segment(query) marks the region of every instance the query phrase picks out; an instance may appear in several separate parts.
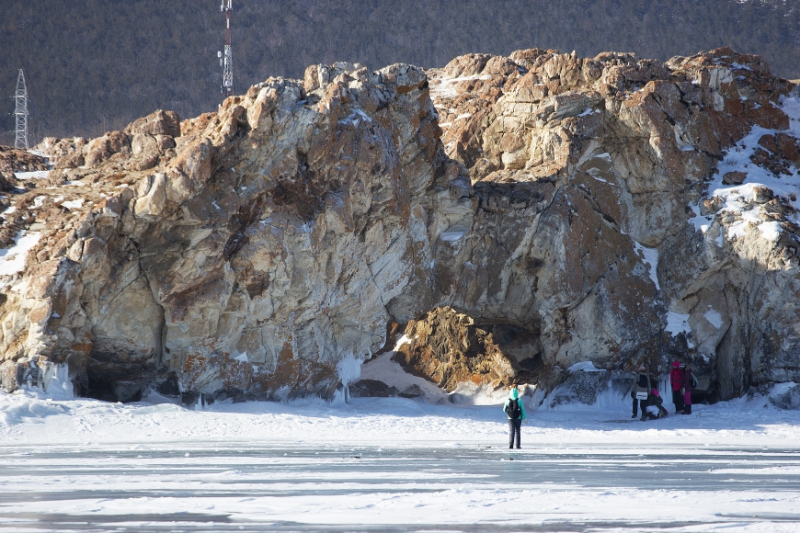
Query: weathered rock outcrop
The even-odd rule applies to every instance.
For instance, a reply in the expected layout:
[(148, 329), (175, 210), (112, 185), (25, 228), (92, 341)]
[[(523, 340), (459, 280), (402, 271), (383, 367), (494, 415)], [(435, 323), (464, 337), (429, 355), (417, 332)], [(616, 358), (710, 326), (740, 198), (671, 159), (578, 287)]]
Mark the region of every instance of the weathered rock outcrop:
[(492, 388), (506, 387), (518, 381), (527, 381), (527, 375), (523, 375), (514, 355), (529, 362), (527, 350), (520, 354), (513, 354), (513, 343), (506, 342), (516, 328), (501, 325), (478, 327), (473, 319), (450, 308), (436, 308), (417, 321), (410, 321), (406, 328), (407, 343), (400, 343), (393, 359), (416, 375), (429, 379), (448, 392), (452, 392), (462, 383), (468, 382)]
[[(183, 391), (239, 391), (256, 396), (315, 393), (330, 396), (340, 384), (336, 366), (345, 355), (356, 362), (383, 346), (386, 323), (392, 319), (385, 306), (404, 290), (414, 275), (414, 246), (425, 246), (428, 239), (414, 197), (423, 195), (436, 179), (436, 168), (449, 168), (438, 142), (438, 130), (423, 71), (400, 64), (372, 74), (349, 65), (335, 65), (308, 90), (298, 81), (273, 79), (252, 88), (246, 96), (229, 99), (218, 113), (183, 123), (181, 137), (139, 131), (136, 122), (124, 132), (111, 132), (80, 147), (86, 163), (78, 168), (52, 171), (50, 180), (67, 184), (55, 189), (43, 189), (17, 200), (18, 225), (34, 243), (25, 270), (8, 274), (3, 309), (4, 384), (13, 388), (24, 370), (19, 361), (68, 363), (86, 395), (132, 399), (146, 383), (167, 379), (174, 371)], [(137, 160), (137, 136), (160, 143), (158, 169), (130, 165)], [(30, 203), (37, 204), (33, 222)]]
[[(634, 361), (647, 361), (655, 372), (664, 371), (667, 358), (689, 358), (724, 399), (739, 395), (752, 383), (798, 379), (789, 361), (796, 358), (794, 322), (771, 314), (798, 311), (797, 305), (787, 303), (797, 295), (797, 227), (793, 221), (798, 166), (792, 162), (798, 129), (781, 134), (784, 147), (761, 156), (761, 164), (794, 177), (774, 199), (765, 191), (730, 209), (715, 194), (726, 165), (726, 157), (751, 131), (788, 130), (791, 122), (779, 105), (792, 89), (787, 81), (773, 78), (760, 58), (722, 49), (689, 58), (675, 58), (665, 64), (622, 54), (602, 54), (591, 60), (540, 49), (516, 52), (509, 58), (475, 55), (460, 57), (443, 69), (428, 72), (448, 154), (469, 169), (476, 196), (482, 199), (466, 241), (457, 248), (446, 270), (454, 288), (443, 301), (475, 317), (505, 318), (537, 334), (545, 366), (565, 368), (585, 358), (606, 369), (620, 369)], [(471, 296), (470, 287), (478, 277), (471, 270), (483, 274), (479, 297)], [(764, 233), (764, 220), (781, 226), (775, 235)], [(536, 191), (536, 207), (525, 192)], [(761, 145), (778, 145), (768, 137)]]
[[(787, 115), (793, 85), (771, 76), (763, 60), (723, 49), (663, 63), (610, 52), (591, 59), (533, 49), (506, 56), (464, 55), (438, 71), (397, 64), (372, 73), (356, 64), (313, 65), (302, 81), (272, 78), (225, 102), (218, 111), (178, 124), (177, 115), (161, 111), (95, 140), (48, 141), (58, 168), (33, 191), (10, 196), (15, 211), (1, 215), (18, 240), (5, 256), (0, 314), (3, 385), (13, 389), (28, 373), (66, 362), (84, 394), (127, 401), (148, 386), (163, 382), (191, 394), (278, 398), (309, 393), (330, 396), (357, 373), (352, 369), (386, 344), (387, 323), (408, 323), (401, 361), (451, 390), (460, 379), (496, 386), (520, 378), (551, 389), (573, 363), (590, 360), (599, 368), (621, 370), (646, 361), (656, 374), (673, 357), (690, 361), (724, 399), (739, 395), (751, 384), (798, 380), (799, 311), (796, 209), (798, 126)], [(763, 173), (782, 181), (746, 188)], [(725, 179), (746, 189), (717, 194)]]
[(6, 146), (0, 146), (0, 174), (8, 174), (16, 172), (31, 172), (48, 170), (49, 168), (46, 158), (40, 155), (33, 154), (26, 150), (13, 148)]

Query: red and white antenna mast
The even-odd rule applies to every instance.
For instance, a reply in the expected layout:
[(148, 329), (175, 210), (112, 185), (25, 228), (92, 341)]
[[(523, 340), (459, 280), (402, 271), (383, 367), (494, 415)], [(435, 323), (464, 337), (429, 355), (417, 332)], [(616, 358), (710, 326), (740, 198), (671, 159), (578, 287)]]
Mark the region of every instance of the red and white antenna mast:
[(226, 20), (225, 43), (223, 52), (218, 52), (218, 56), (220, 60), (220, 64), (223, 69), (223, 76), (221, 90), (224, 99), (233, 95), (233, 74), (230, 18), (232, 10), (232, 0), (221, 0), (221, 12), (225, 12)]

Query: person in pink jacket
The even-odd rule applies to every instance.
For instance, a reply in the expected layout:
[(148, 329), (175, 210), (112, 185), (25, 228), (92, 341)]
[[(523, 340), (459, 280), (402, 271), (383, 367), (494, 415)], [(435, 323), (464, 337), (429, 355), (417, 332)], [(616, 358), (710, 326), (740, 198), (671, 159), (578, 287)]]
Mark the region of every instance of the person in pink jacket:
[(683, 378), (682, 389), (684, 405), (683, 414), (691, 414), (692, 410), (692, 401), (691, 397), (693, 385), (693, 378), (690, 365), (686, 365), (683, 371)]

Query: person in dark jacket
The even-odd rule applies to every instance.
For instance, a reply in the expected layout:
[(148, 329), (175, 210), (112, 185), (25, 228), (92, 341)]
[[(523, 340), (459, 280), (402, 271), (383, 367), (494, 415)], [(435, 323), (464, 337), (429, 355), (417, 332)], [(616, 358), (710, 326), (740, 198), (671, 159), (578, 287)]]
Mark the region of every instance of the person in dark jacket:
[(675, 406), (676, 414), (682, 413), (684, 409), (683, 393), (681, 389), (683, 388), (683, 371), (681, 368), (681, 363), (677, 361), (672, 363), (672, 368), (670, 372), (670, 382), (672, 390), (672, 398)]
[(693, 386), (693, 377), (690, 365), (686, 365), (684, 371), (682, 387), (684, 406), (683, 414), (687, 415), (692, 413), (692, 401), (691, 397)]
[(515, 436), (516, 438), (516, 448), (521, 449), (521, 427), (522, 421), (527, 419), (523, 403), (515, 384), (510, 391), (509, 396), (504, 405), (503, 410), (507, 415), (509, 426), (509, 450), (514, 447)]
[(646, 413), (645, 409), (649, 393), (652, 388), (650, 379), (646, 372), (646, 369), (644, 365), (640, 365), (636, 379), (635, 379), (631, 388), (631, 396), (633, 400), (633, 411), (632, 418), (636, 418), (637, 414), (637, 407), (641, 407), (642, 415), (641, 420), (644, 421), (646, 417)]

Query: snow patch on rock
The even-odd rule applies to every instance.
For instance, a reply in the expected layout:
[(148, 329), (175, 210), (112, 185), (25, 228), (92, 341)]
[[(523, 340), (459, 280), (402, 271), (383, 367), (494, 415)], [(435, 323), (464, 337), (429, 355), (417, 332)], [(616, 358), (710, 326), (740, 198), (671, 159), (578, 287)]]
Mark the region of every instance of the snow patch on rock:
[(25, 230), (22, 230), (17, 239), (14, 246), (7, 249), (0, 250), (0, 276), (15, 274), (22, 271), (25, 267), (27, 254), (39, 241), (41, 237), (41, 232), (33, 232), (29, 233)]
[(660, 290), (660, 286), (658, 278), (657, 270), (659, 258), (659, 254), (657, 249), (645, 247), (637, 242), (634, 241), (634, 246), (637, 253), (649, 267), (649, 272), (650, 278), (654, 283), (657, 290)]
[(692, 331), (688, 321), (691, 315), (669, 311), (667, 314), (667, 324), (665, 331), (669, 332), (673, 337), (681, 333), (688, 333)]
[(721, 314), (717, 311), (713, 309), (710, 309), (703, 315), (706, 320), (716, 328), (720, 329), (722, 325), (722, 318)]
[[(742, 237), (749, 226), (758, 227), (762, 238), (771, 241), (777, 240), (781, 231), (780, 223), (766, 220), (764, 207), (752, 205), (758, 187), (768, 189), (788, 203), (796, 210), (800, 210), (800, 170), (794, 165), (789, 170), (790, 174), (778, 176), (754, 163), (750, 159), (760, 147), (759, 142), (762, 136), (786, 133), (796, 138), (800, 138), (800, 97), (781, 97), (780, 109), (788, 116), (790, 125), (788, 130), (777, 130), (754, 126), (746, 136), (723, 154), (723, 160), (717, 167), (718, 171), (709, 186), (706, 198), (719, 198), (723, 206), (714, 214), (702, 216), (698, 205), (689, 205), (696, 216), (689, 220), (699, 232), (705, 233), (716, 216), (726, 213), (738, 213), (741, 217), (741, 222), (734, 223), (729, 227), (726, 237), (732, 239)], [(744, 182), (739, 185), (727, 185), (723, 183), (723, 176), (733, 172), (740, 172), (746, 175)]]
[(392, 360), (396, 350), (404, 344), (410, 343), (411, 339), (404, 335), (395, 346), (395, 350), (387, 352), (363, 364), (361, 368), (360, 378), (380, 381), (401, 391), (416, 385), (424, 392), (424, 396), (429, 402), (436, 403), (445, 399), (447, 394), (429, 381), (406, 372), (400, 364)]
[(442, 78), (438, 80), (431, 80), (430, 89), (431, 98), (456, 98), (459, 94), (456, 84), (466, 81), (485, 80), (491, 79), (490, 75), (475, 75), (452, 78)]
[(21, 180), (40, 179), (44, 179), (48, 177), (50, 170), (46, 170), (42, 171), (20, 172), (15, 172), (14, 174), (17, 179)]
[(449, 228), (440, 235), (440, 240), (447, 242), (455, 242), (461, 239), (469, 230), (467, 227), (460, 225), (454, 225)]
[(592, 361), (585, 361), (574, 364), (567, 369), (570, 372), (576, 372), (580, 371), (587, 372), (603, 372), (603, 369), (599, 369), (595, 367)]
[(230, 357), (235, 360), (241, 362), (245, 363), (249, 362), (249, 359), (246, 351), (245, 353), (235, 354), (231, 354)]
[(77, 199), (79, 200), (75, 200), (62, 202), (61, 206), (71, 210), (74, 209), (78, 209), (83, 206), (84, 200), (85, 199)]

